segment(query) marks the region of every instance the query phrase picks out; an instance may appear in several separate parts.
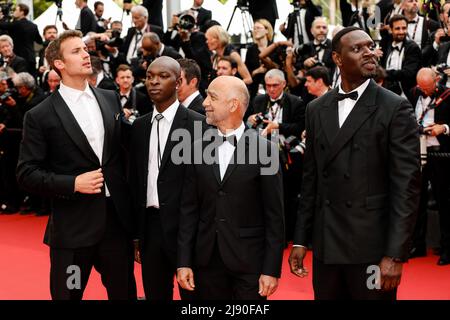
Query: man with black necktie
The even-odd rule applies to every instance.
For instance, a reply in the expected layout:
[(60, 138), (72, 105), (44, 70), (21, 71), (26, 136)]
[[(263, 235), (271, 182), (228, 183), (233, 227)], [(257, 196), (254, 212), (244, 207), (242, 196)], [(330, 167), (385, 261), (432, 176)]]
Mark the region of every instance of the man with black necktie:
[(418, 208), (420, 172), (418, 128), (412, 112), (411, 104), (406, 100), (377, 85), (371, 78), (375, 76), (377, 65), (374, 42), (361, 28), (347, 27), (338, 32), (332, 40), (333, 59), (341, 71), (341, 85), (308, 104), (306, 115), (306, 130), (307, 134), (301, 204), (299, 208), (293, 248), (289, 260), (292, 274), (303, 277), (309, 274), (303, 263), (308, 244), (312, 243), (313, 253), (313, 283), (315, 298), (319, 300), (340, 299), (360, 299), (391, 300), (396, 299), (396, 290), (402, 274), (402, 263), (407, 260), (412, 233)]
[(389, 22), (392, 34), (392, 41), (387, 48), (383, 48), (384, 53), (379, 64), (387, 71), (387, 76), (385, 80), (385, 87), (403, 97), (407, 97), (412, 87), (416, 86), (415, 77), (421, 66), (421, 58), (422, 58), (420, 49), (414, 41), (407, 39), (407, 19), (401, 15), (394, 15)]
[[(144, 289), (147, 300), (163, 300), (168, 301), (173, 299), (173, 286), (176, 269), (177, 239), (183, 178), (185, 174), (186, 165), (180, 164), (175, 164), (172, 152), (178, 141), (171, 137), (174, 132), (182, 130), (189, 135), (187, 145), (191, 144), (196, 134), (201, 136), (203, 129), (203, 116), (182, 106), (178, 101), (176, 91), (180, 84), (180, 66), (177, 61), (169, 57), (161, 57), (154, 60), (150, 65), (147, 71), (146, 86), (150, 97), (154, 104), (153, 112), (137, 119), (133, 124), (131, 138), (129, 174), (130, 185), (132, 193), (135, 214), (138, 222), (137, 237), (140, 241), (136, 245), (136, 257), (138, 262), (142, 262), (142, 276)], [(181, 289), (180, 293), (182, 300), (190, 297), (189, 293)]]
[(445, 153), (450, 152), (450, 132), (449, 128), (450, 122), (450, 89), (444, 87), (439, 85), (440, 77), (432, 70), (428, 68), (422, 68), (417, 75), (417, 86), (412, 90), (411, 97), (411, 101), (415, 107), (416, 118), (421, 132), (421, 150), (427, 153), (428, 157), (422, 171), (422, 183), (420, 208), (418, 218), (413, 237), (413, 243), (410, 257), (418, 257), (427, 255), (426, 237), (427, 227), (428, 182), (431, 182), (433, 190), (436, 196), (440, 220), (441, 250), (438, 265), (445, 265), (450, 264), (450, 216), (449, 193), (450, 181), (448, 178), (450, 174), (449, 169), (450, 167), (448, 158), (441, 156)]
[(50, 216), (45, 234), (44, 242), (50, 246), (50, 289), (53, 300), (81, 300), (93, 266), (99, 272), (110, 299), (136, 299), (136, 288), (134, 273), (132, 233), (134, 228), (130, 208), (130, 198), (123, 165), (121, 108), (116, 92), (93, 88), (88, 85), (87, 78), (92, 72), (87, 46), (83, 43), (81, 32), (70, 30), (61, 34), (59, 38), (51, 42), (46, 51), (46, 58), (50, 65), (62, 78), (59, 89), (25, 114), (19, 160), (17, 167), (17, 179), (20, 186), (30, 192), (49, 197), (52, 203)]
[[(249, 94), (245, 83), (240, 79), (230, 76), (220, 76), (213, 80), (208, 88), (208, 95), (204, 102), (207, 117), (205, 122), (216, 127), (208, 130), (205, 139), (195, 141), (191, 148), (194, 152), (185, 175), (178, 238), (177, 280), (181, 287), (194, 292), (198, 300), (262, 300), (273, 294), (277, 288), (281, 270), (284, 241), (283, 194), (281, 173), (276, 146), (260, 136), (253, 130), (246, 129), (243, 119), (249, 100)], [(266, 161), (262, 160), (263, 155), (267, 157)]]

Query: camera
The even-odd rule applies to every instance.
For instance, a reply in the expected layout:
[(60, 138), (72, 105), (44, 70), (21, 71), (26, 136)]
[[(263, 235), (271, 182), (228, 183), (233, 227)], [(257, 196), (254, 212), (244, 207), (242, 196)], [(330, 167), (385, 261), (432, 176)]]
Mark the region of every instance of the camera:
[(179, 17), (179, 21), (178, 22), (177, 27), (182, 30), (190, 31), (194, 28), (196, 24), (196, 20), (194, 16), (192, 16), (189, 12), (185, 11), (177, 15)]
[(2, 104), (10, 97), (16, 94), (17, 92), (17, 91), (12, 80), (12, 78), (6, 78), (7, 86), (8, 87), (4, 93), (0, 96), (0, 104)]
[(269, 119), (265, 116), (260, 114), (258, 114), (254, 117), (256, 118), (255, 120), (255, 124), (254, 126), (255, 128), (261, 125), (264, 125), (264, 120), (268, 120)]
[(116, 30), (112, 30), (112, 35), (109, 41), (104, 41), (96, 40), (96, 49), (101, 51), (103, 55), (108, 55), (108, 51), (105, 47), (105, 45), (106, 45), (117, 48), (123, 45), (123, 40), (120, 36), (120, 31)]
[(294, 153), (298, 153), (304, 154), (306, 149), (306, 145), (304, 141), (302, 141), (298, 138), (295, 136), (290, 136), (284, 140), (284, 149), (289, 152)]
[(437, 65), (436, 66), (436, 71), (442, 74), (446, 72), (445, 71), (449, 69), (450, 68), (446, 63), (442, 63)]

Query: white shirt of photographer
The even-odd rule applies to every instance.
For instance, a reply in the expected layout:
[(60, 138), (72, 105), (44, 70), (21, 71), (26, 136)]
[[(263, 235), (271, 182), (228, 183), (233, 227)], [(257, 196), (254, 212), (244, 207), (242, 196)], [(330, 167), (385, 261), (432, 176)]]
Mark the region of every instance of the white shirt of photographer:
[[(60, 94), (72, 113), (87, 139), (91, 147), (99, 160), (100, 165), (102, 163), (102, 159), (104, 140), (104, 126), (102, 114), (98, 103), (92, 91), (87, 83), (85, 89), (82, 91), (74, 89), (64, 85), (62, 81), (61, 81), (59, 89)], [(105, 181), (105, 189), (106, 197), (110, 197), (110, 194)]]

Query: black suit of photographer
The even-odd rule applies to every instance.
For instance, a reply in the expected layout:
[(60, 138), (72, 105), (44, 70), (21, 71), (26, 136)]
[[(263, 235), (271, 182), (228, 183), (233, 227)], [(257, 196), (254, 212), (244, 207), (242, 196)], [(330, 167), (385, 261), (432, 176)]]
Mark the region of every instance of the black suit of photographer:
[(301, 45), (296, 52), (298, 57), (301, 64), (301, 68), (309, 69), (303, 65), (305, 60), (311, 57), (315, 57), (323, 66), (327, 67), (330, 71), (330, 75), (331, 77), (334, 71), (335, 65), (332, 59), (331, 40), (327, 39), (322, 50), (324, 50), (321, 62), (318, 58), (318, 52), (322, 49), (317, 46), (319, 45), (314, 44), (314, 40), (308, 43)]
[(84, 37), (88, 32), (97, 32), (97, 21), (94, 14), (90, 8), (86, 6), (85, 7), (81, 9), (80, 13), (79, 20), (80, 25), (78, 26)]
[[(282, 167), (283, 176), (284, 196), (286, 231), (286, 241), (292, 240), (294, 231), (295, 221), (297, 213), (298, 203), (298, 195), (300, 191), (302, 176), (302, 159), (300, 153), (289, 153), (285, 150), (280, 150), (280, 163)], [(282, 121), (279, 125), (279, 134), (284, 135), (284, 137), (295, 136), (300, 139), (302, 133), (305, 128), (305, 106), (301, 98), (288, 93), (284, 93), (281, 99)], [(264, 94), (255, 97), (251, 106), (250, 114), (262, 113), (264, 116), (269, 112), (270, 104), (270, 99), (268, 95)], [(293, 162), (287, 166), (287, 153)]]
[(26, 72), (30, 72), (29, 67), (26, 60), (20, 56), (14, 55), (6, 64), (7, 67), (9, 67), (14, 70), (15, 73)]
[[(413, 236), (413, 247), (418, 253), (421, 251), (426, 253), (427, 208), (428, 200), (428, 182), (430, 181), (437, 200), (440, 219), (441, 241), (441, 258), (445, 258), (450, 262), (450, 218), (449, 214), (450, 210), (449, 196), (450, 180), (450, 162), (448, 158), (442, 157), (436, 157), (430, 152), (440, 153), (444, 152), (446, 153), (450, 152), (450, 137), (448, 133), (436, 136), (439, 143), (439, 147), (427, 148), (428, 153), (427, 162), (422, 171), (421, 199), (419, 209), (419, 213)], [(436, 90), (431, 102), (435, 104), (434, 111), (434, 123), (438, 124), (450, 126), (450, 90), (442, 86), (437, 86)], [(411, 90), (411, 99), (412, 105), (419, 109), (418, 101), (421, 96), (427, 98), (417, 86)]]
[(351, 4), (345, 0), (340, 0), (340, 7), (342, 18), (342, 23), (344, 27), (352, 26), (356, 24), (368, 33), (369, 31), (368, 27), (367, 26), (367, 21), (369, 17), (368, 11), (367, 8), (363, 8), (362, 11), (362, 17), (360, 17), (359, 12), (360, 14), (359, 10), (353, 11)]

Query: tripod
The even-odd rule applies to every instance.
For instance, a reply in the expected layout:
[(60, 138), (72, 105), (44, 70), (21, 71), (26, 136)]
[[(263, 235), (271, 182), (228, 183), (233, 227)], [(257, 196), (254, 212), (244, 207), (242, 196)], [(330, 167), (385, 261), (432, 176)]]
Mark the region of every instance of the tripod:
[(249, 12), (249, 10), (248, 5), (243, 5), (237, 4), (234, 8), (233, 12), (227, 27), (225, 31), (228, 31), (230, 27), (237, 9), (241, 10), (242, 23), (245, 36), (245, 43), (239, 43), (239, 44), (241, 48), (246, 46), (250, 41), (251, 43), (252, 35), (252, 27), (253, 21)]

